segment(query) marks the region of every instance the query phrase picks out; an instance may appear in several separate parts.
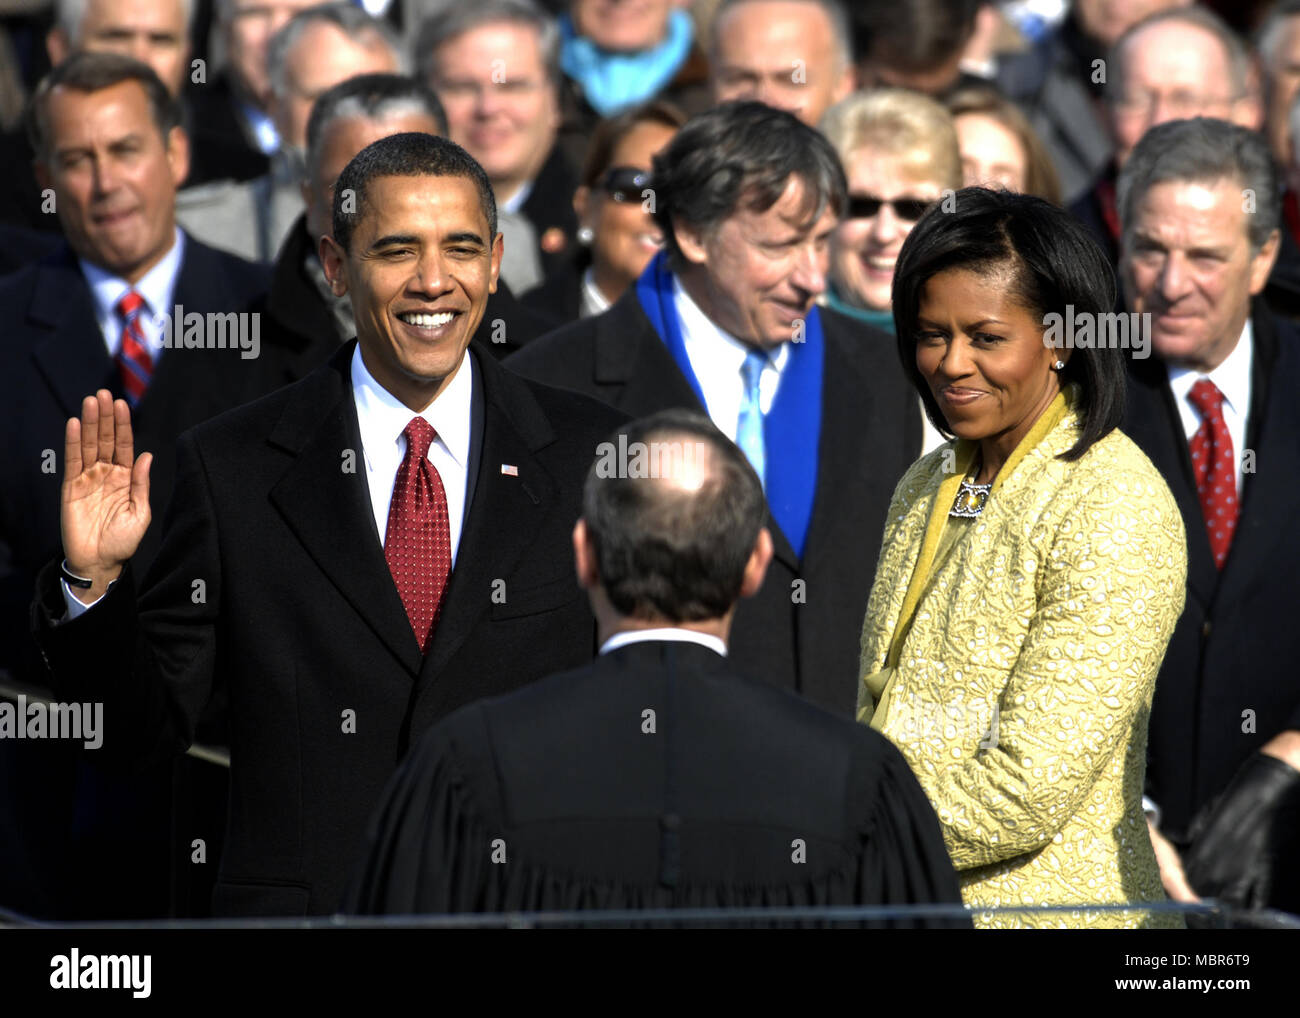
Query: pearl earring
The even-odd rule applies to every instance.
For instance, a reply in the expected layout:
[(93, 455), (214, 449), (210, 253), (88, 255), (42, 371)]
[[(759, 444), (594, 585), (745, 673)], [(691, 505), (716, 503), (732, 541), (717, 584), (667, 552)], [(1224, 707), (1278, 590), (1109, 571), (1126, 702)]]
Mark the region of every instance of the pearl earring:
[(589, 246), (594, 239), (594, 231), (589, 227), (583, 226), (577, 232), (577, 238), (580, 243), (585, 246)]
[(1055, 370), (1059, 371), (1063, 369), (1065, 365), (1064, 361), (1058, 359), (1054, 365)]

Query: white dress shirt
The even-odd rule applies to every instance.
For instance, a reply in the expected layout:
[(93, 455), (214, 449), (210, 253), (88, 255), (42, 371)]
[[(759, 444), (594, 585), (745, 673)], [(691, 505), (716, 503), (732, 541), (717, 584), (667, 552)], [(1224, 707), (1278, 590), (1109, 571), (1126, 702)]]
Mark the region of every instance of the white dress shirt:
[(695, 643), (714, 651), (723, 657), (727, 656), (727, 646), (719, 637), (677, 627), (665, 627), (652, 629), (625, 631), (614, 634), (601, 645), (599, 654), (604, 655), (629, 644), (654, 641)]
[(1190, 392), (1195, 383), (1202, 378), (1208, 378), (1224, 396), (1222, 411), (1231, 438), (1236, 464), (1235, 476), (1238, 500), (1241, 498), (1243, 477), (1242, 462), (1246, 441), (1246, 430), (1252, 392), (1251, 375), (1253, 352), (1253, 333), (1251, 322), (1247, 319), (1241, 337), (1233, 350), (1224, 361), (1207, 375), (1202, 375), (1190, 368), (1170, 366), (1168, 370), (1169, 380), (1186, 437), (1189, 442), (1201, 425), (1202, 418), (1190, 399)]
[[(352, 359), (351, 376), (376, 537), (382, 547), (386, 535), (388, 515), (397, 473), (406, 451), (406, 440), (402, 433), (415, 415), (375, 380), (364, 364), (358, 344)], [(437, 433), (427, 456), (440, 475), (447, 499), (452, 563), (454, 569), (463, 523), (468, 477), (473, 385), (473, 356), (467, 352), (461, 367), (446, 390), (420, 414)], [(60, 580), (70, 622), (98, 603), (84, 604), (76, 598), (65, 580)]]
[[(737, 436), (739, 412), (746, 392), (741, 370), (751, 348), (715, 324), (690, 296), (674, 274), (673, 293), (684, 345), (693, 371), (702, 389), (709, 416), (721, 432), (734, 442)], [(760, 377), (760, 410), (765, 416), (770, 410), (789, 357), (788, 343), (781, 343), (770, 355)]]
[(579, 313), (581, 318), (592, 317), (601, 314), (610, 308), (611, 304), (595, 282), (593, 269), (589, 266), (584, 272), (581, 278), (580, 303)]
[(91, 290), (97, 320), (110, 357), (117, 357), (125, 323), (115, 307), (129, 291), (134, 290), (144, 299), (146, 306), (140, 320), (147, 350), (156, 363), (163, 350), (165, 319), (174, 313), (174, 292), (184, 256), (185, 239), (182, 231), (177, 226), (172, 245), (163, 258), (134, 285), (83, 259), (78, 259), (83, 274)]
[[(415, 414), (378, 383), (364, 365), (359, 343), (352, 358), (351, 376), (359, 423), (370, 498), (378, 539), (384, 543), (392, 494), (399, 467), (405, 455), (407, 442), (402, 433)], [(429, 447), (428, 458), (439, 473), (446, 495), (449, 520), (452, 563), (454, 569), (463, 521), (468, 474), (473, 384), (473, 355), (466, 351), (461, 367), (446, 390), (420, 414), (435, 431), (436, 437)]]

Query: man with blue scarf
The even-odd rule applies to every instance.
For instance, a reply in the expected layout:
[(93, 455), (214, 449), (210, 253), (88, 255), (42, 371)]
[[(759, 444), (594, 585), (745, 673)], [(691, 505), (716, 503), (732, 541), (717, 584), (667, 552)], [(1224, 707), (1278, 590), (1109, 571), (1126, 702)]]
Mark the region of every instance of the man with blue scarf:
[(848, 715), (854, 706), (860, 626), (878, 555), (889, 500), (898, 479), (920, 451), (920, 425), (892, 345), (873, 329), (814, 303), (826, 286), (829, 236), (846, 206), (848, 188), (836, 152), (822, 135), (791, 115), (756, 102), (727, 103), (692, 119), (654, 162), (650, 187), (666, 245), (633, 288), (605, 314), (571, 324), (531, 344), (507, 364), (530, 378), (593, 395), (635, 417), (671, 407), (702, 409), (746, 453), (763, 482), (775, 546), (774, 560), (761, 591), (736, 612), (732, 652), (742, 669)]

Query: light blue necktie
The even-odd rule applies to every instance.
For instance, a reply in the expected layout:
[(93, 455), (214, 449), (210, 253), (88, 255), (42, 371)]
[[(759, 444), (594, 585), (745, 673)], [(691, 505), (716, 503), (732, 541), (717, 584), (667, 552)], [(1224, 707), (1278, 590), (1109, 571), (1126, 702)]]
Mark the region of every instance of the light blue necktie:
[(750, 461), (765, 487), (765, 449), (760, 394), (760, 380), (763, 370), (769, 362), (766, 353), (752, 349), (747, 355), (741, 369), (744, 386), (744, 392), (738, 419), (737, 432), (737, 444)]

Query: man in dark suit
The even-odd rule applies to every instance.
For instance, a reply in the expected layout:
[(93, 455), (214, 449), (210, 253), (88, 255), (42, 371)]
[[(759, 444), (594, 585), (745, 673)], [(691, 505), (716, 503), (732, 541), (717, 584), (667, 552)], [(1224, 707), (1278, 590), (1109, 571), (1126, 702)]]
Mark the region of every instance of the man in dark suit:
[(824, 137), (788, 113), (749, 102), (727, 104), (693, 118), (653, 161), (655, 214), (668, 246), (610, 311), (543, 336), (507, 362), (525, 376), (595, 396), (637, 417), (668, 407), (704, 408), (724, 434), (734, 437), (760, 469), (771, 510), (775, 557), (762, 591), (737, 609), (735, 651), (741, 669), (848, 716), (855, 706), (860, 632), (894, 484), (920, 450), (920, 423), (891, 338), (813, 303), (826, 286), (828, 238), (846, 204), (846, 183), (838, 158)]
[(63, 514), (65, 564), (50, 563), (39, 579), (33, 622), (60, 691), (105, 701), (104, 753), (146, 758), (183, 750), (215, 682), (225, 680), (230, 701), (231, 823), (213, 902), (218, 914), (307, 914), (336, 908), (369, 809), (412, 740), (452, 709), (590, 659), (595, 629), (569, 564), (569, 535), (577, 515), (581, 480), (597, 444), (621, 416), (593, 401), (523, 381), (469, 347), (499, 269), (502, 246), (488, 177), (460, 147), (428, 134), (406, 133), (375, 141), (350, 162), (338, 182), (325, 270), (335, 294), (351, 295), (359, 339), (300, 382), (194, 429), (179, 439), (176, 494), (158, 558), (137, 600), (127, 560), (148, 526), (149, 456), (133, 456), (129, 408), (101, 390), (68, 425)]
[(1130, 310), (1149, 316), (1153, 358), (1133, 361), (1128, 411), (1123, 426), (1160, 469), (1181, 506), (1189, 545), (1188, 597), (1158, 679), (1150, 724), (1148, 780), (1153, 836), (1166, 888), (1175, 899), (1192, 900), (1199, 894), (1250, 907), (1273, 906), (1300, 912), (1300, 882), (1294, 868), (1300, 844), (1300, 634), (1294, 618), (1294, 578), (1300, 570), (1300, 548), (1291, 536), (1300, 517), (1300, 335), (1268, 313), (1259, 299), (1279, 247), (1278, 177), (1263, 136), (1217, 120), (1172, 121), (1152, 129), (1136, 148), (1119, 181), (1119, 205), (1124, 224), (1122, 269)]
[[(4, 444), (0, 457), (0, 667), (26, 686), (45, 684), (29, 631), (28, 608), (39, 569), (59, 549), (57, 460), (65, 420), (78, 411), (83, 393), (103, 387), (133, 401), (141, 444), (157, 451), (153, 510), (162, 515), (174, 481), (173, 441), (181, 431), (264, 392), (255, 318), (247, 310), (267, 289), (266, 270), (206, 247), (176, 229), (174, 191), (187, 170), (188, 148), (175, 103), (151, 68), (117, 54), (79, 53), (58, 66), (35, 93), (32, 112), (40, 185), (52, 190), (67, 240), (43, 260), (0, 281), (0, 310), (7, 325), (0, 351)], [(8, 772), (25, 776), (8, 787), (5, 816), (24, 816), (29, 846), (51, 839), (31, 856), (43, 874), (26, 879), (5, 868), (0, 901), (49, 913), (59, 899), (78, 916), (158, 914), (168, 908), (168, 859), (118, 836), (114, 852), (90, 834), (118, 824), (120, 811), (147, 841), (168, 825), (165, 805), (173, 793), (170, 767), (156, 770), (129, 789), (87, 791), (99, 776), (75, 773), (76, 755), (57, 748), (5, 742)], [(136, 567), (143, 572), (157, 551), (157, 540), (150, 534), (136, 552)], [(75, 780), (80, 786), (76, 837), (66, 843)], [(216, 320), (226, 348), (209, 345)], [(202, 321), (185, 344), (185, 322)]]
[(365, 913), (412, 913), (961, 903), (960, 889), (932, 807), (898, 750), (872, 730), (745, 677), (729, 660), (728, 638), (736, 602), (758, 591), (772, 553), (762, 486), (747, 458), (700, 413), (672, 409), (620, 428), (598, 451), (584, 486), (583, 515), (572, 532), (577, 573), (597, 619), (601, 649), (598, 661), (505, 697), (470, 706), (436, 726), (401, 768), (369, 828), (367, 850), (344, 909)]
[[(332, 295), (319, 254), (321, 238), (330, 234), (335, 182), (341, 172), (362, 148), (381, 137), (411, 131), (447, 135), (447, 124), (440, 102), (428, 88), (407, 77), (385, 73), (352, 77), (325, 92), (315, 103), (307, 128), (307, 177), (302, 189), (307, 208), (294, 224), (276, 260), (263, 323), (265, 354), (279, 363), (275, 375), (283, 385), (295, 381), (328, 360), (356, 332), (349, 298)], [(515, 300), (502, 280), (493, 292), (473, 339), (500, 359), (548, 329), (539, 317)]]

